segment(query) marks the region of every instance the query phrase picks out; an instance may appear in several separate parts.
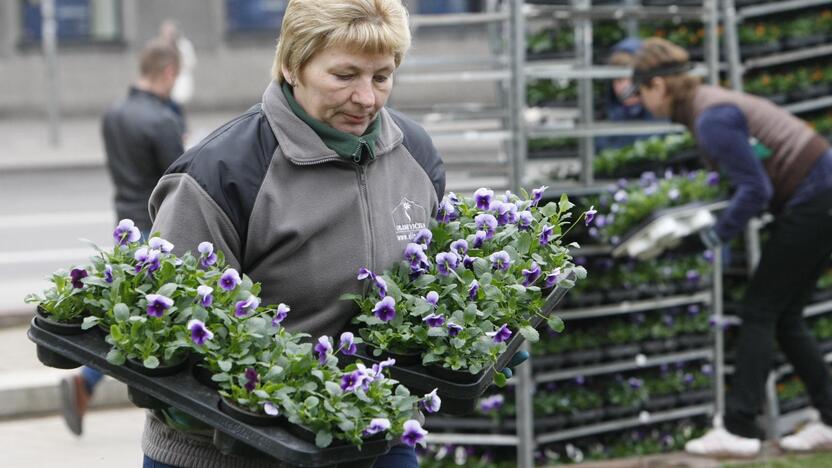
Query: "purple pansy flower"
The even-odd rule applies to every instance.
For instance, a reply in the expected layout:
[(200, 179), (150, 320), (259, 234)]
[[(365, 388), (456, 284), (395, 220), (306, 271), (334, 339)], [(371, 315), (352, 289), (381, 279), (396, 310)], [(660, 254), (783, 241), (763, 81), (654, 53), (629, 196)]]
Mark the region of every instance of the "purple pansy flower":
[(277, 407), (272, 403), (270, 402), (264, 402), (264, 407), (263, 409), (265, 414), (269, 415), (270, 416), (277, 416), (279, 415), (279, 411)]
[(497, 410), (503, 406), (505, 398), (502, 394), (495, 394), (480, 400), (479, 405), (481, 412), (488, 413)]
[(701, 280), (701, 276), (699, 272), (695, 270), (688, 270), (686, 273), (686, 280), (691, 284), (695, 285), (699, 284), (700, 280)]
[(242, 282), (238, 272), (232, 268), (228, 268), (222, 275), (218, 283), (221, 288), (226, 291), (231, 291), (235, 289)]
[(364, 436), (371, 436), (380, 433), (388, 431), (390, 429), (391, 425), (389, 420), (385, 418), (373, 418), (363, 432)]
[(517, 222), (517, 213), (518, 209), (516, 205), (512, 203), (501, 203), (497, 210), (497, 220), (499, 225), (511, 224)]
[(373, 364), (372, 371), (374, 375), (373, 380), (380, 380), (384, 378), (383, 371), (386, 368), (391, 366), (395, 364), (396, 360), (393, 358), (389, 358), (377, 364)]
[(594, 205), (589, 208), (590, 209), (585, 212), (585, 226), (589, 226), (593, 221), (597, 212), (598, 211), (594, 209)]
[(113, 281), (113, 270), (111, 265), (107, 264), (106, 266), (105, 264), (104, 275), (104, 280), (108, 283), (112, 283)]
[(195, 319), (191, 319), (187, 324), (187, 328), (191, 333), (191, 338), (194, 343), (199, 346), (203, 345), (207, 341), (212, 339), (214, 335), (205, 325), (202, 321)]
[(502, 250), (492, 254), (489, 258), (492, 263), (492, 268), (495, 270), (500, 270), (504, 272), (508, 271), (508, 270), (511, 265), (511, 260), (509, 255), (506, 251)]
[(531, 285), (541, 276), (541, 270), (539, 266), (536, 262), (532, 262), (530, 269), (523, 269), (522, 273), (525, 278), (522, 284), (525, 288)]
[(533, 195), (532, 202), (532, 206), (537, 206), (541, 200), (543, 195), (543, 194), (547, 188), (549, 187), (544, 185), (536, 189), (533, 189), (532, 194)]
[(148, 315), (154, 317), (161, 317), (167, 309), (174, 305), (174, 301), (166, 296), (155, 294), (149, 294), (146, 296), (147, 302), (147, 308), (146, 310)]
[(427, 293), (425, 297), (425, 301), (429, 304), (435, 307), (437, 305), (439, 298), (439, 294), (435, 291), (431, 291)]
[(395, 300), (390, 296), (385, 296), (383, 299), (377, 302), (373, 310), (373, 314), (381, 321), (388, 322), (394, 318), (396, 313), (395, 304)]
[(353, 333), (349, 332), (345, 332), (341, 334), (340, 339), (339, 348), (341, 353), (345, 355), (353, 355), (357, 352), (357, 347), (354, 341), (354, 337)]
[(418, 444), (424, 444), (425, 437), (428, 433), (421, 426), (419, 422), (411, 419), (405, 422), (403, 426), (404, 431), (401, 437), (402, 442), (409, 446), (414, 447)]
[(141, 239), (141, 233), (138, 227), (136, 227), (133, 221), (129, 219), (123, 219), (118, 224), (113, 233), (113, 237), (117, 245), (124, 245), (137, 242)]
[(81, 279), (88, 277), (88, 272), (83, 268), (73, 268), (70, 272), (70, 277), (73, 288), (79, 289), (83, 288), (84, 284)]
[(633, 377), (632, 377), (627, 380), (628, 384), (631, 389), (640, 389), (643, 385), (643, 381), (640, 379)]
[(701, 307), (697, 304), (692, 304), (688, 306), (687, 311), (688, 315), (692, 316), (696, 316), (697, 315), (701, 312)]
[(468, 293), (468, 298), (471, 302), (472, 301), (476, 300), (478, 292), (480, 287), (479, 282), (475, 279), (469, 284)]
[(529, 230), (534, 219), (532, 213), (529, 211), (522, 211), (518, 213), (518, 228), (521, 230)]
[(447, 252), (442, 252), (437, 254), (435, 259), (438, 273), (443, 276), (449, 276), (451, 272), (457, 268), (459, 259), (455, 253)]
[(322, 365), (326, 363), (328, 354), (333, 351), (332, 345), (328, 336), (320, 336), (317, 343), (314, 347), (314, 351), (318, 354), (319, 361)]
[(476, 231), (473, 244), (473, 248), (479, 248), (483, 246), (484, 242), (487, 238), (487, 234), (485, 231), (479, 230), (477, 231)]
[(429, 247), (432, 240), (432, 232), (427, 229), (421, 229), (416, 235), (412, 241), (417, 244), (423, 245), (426, 250)]
[(668, 193), (668, 198), (673, 201), (677, 200), (679, 199), (681, 194), (679, 190), (676, 188), (672, 188)]
[(169, 253), (173, 250), (174, 246), (172, 243), (162, 238), (157, 236), (158, 237), (152, 237), (148, 242), (148, 246), (152, 249), (161, 251), (163, 253)]
[(217, 255), (214, 251), (214, 247), (212, 243), (206, 241), (199, 244), (197, 249), (200, 253), (200, 265), (204, 268), (208, 268), (216, 263), (217, 259)]
[(277, 308), (277, 311), (275, 315), (272, 320), (272, 326), (275, 327), (279, 325), (287, 316), (290, 311), (290, 307), (283, 303), (280, 303)]
[(367, 378), (364, 372), (357, 370), (350, 373), (348, 373), (342, 376), (340, 387), (344, 392), (353, 392), (362, 386)]
[(715, 254), (712, 250), (708, 249), (703, 252), (703, 258), (709, 263), (713, 263), (713, 262), (715, 258)]
[(506, 342), (512, 335), (512, 331), (509, 329), (507, 324), (504, 324), (497, 330), (493, 332), (486, 332), (486, 335), (492, 338), (495, 343), (499, 343)]
[(246, 368), (244, 372), (244, 377), (246, 380), (244, 387), (247, 391), (251, 392), (255, 389), (257, 384), (259, 381), (259, 376), (257, 372), (254, 368)]
[(428, 266), (428, 259), (422, 246), (416, 243), (408, 243), (404, 252), (404, 259), (410, 263), (412, 272), (413, 271), (420, 269), (424, 266)]
[(457, 218), (456, 208), (449, 200), (445, 199), (439, 205), (436, 217), (437, 221), (447, 224)]
[(617, 190), (613, 196), (614, 201), (618, 203), (626, 203), (629, 197), (626, 191), (622, 190)]
[(445, 322), (445, 317), (437, 314), (431, 313), (422, 320), (431, 328), (443, 326)]
[(420, 401), (420, 407), (428, 413), (435, 413), (439, 411), (441, 407), (441, 400), (437, 393), (436, 387), (434, 390), (424, 396)]
[(359, 271), (357, 277), (358, 280), (363, 280), (369, 277), (370, 278), (375, 278), (375, 274), (371, 271), (364, 267), (363, 267), (359, 269)]
[(544, 225), (542, 229), (541, 233), (539, 237), (539, 243), (542, 247), (546, 245), (551, 241), (551, 237), (553, 233), (554, 228), (548, 225)]
[(259, 307), (260, 303), (260, 299), (255, 296), (250, 296), (247, 300), (243, 301), (237, 301), (235, 308), (235, 316), (239, 317), (243, 317), (254, 311)]
[(448, 322), (448, 336), (451, 337), (456, 337), (463, 329), (463, 327), (452, 322)]
[(545, 282), (545, 288), (550, 288), (556, 285), (559, 281), (561, 272), (560, 268), (556, 268), (550, 272), (546, 275)]
[(466, 255), (463, 259), (463, 264), (464, 268), (468, 269), (472, 269), (475, 261), (477, 257), (470, 257)]
[(468, 251), (468, 242), (464, 239), (459, 239), (454, 241), (450, 244), (450, 250), (458, 254), (460, 258), (464, 258)]
[(478, 230), (485, 231), (486, 239), (491, 239), (495, 234), (498, 223), (497, 219), (493, 215), (486, 213), (480, 214), (475, 217), (475, 222)]
[(213, 302), (213, 298), (212, 294), (214, 289), (206, 285), (201, 285), (197, 287), (197, 293), (199, 297), (198, 301), (203, 307), (207, 307), (211, 306)]
[(373, 279), (374, 284), (378, 291), (380, 299), (387, 295), (387, 285), (385, 280), (380, 276), (375, 276)]
[(459, 205), (460, 201), (458, 197), (455, 193), (456, 192), (449, 192), (447, 196), (447, 198), (451, 203), (455, 205)]
[(474, 197), (476, 204), (477, 208), (481, 210), (486, 210), (490, 209), (491, 204), (492, 200), (494, 194), (493, 191), (485, 188), (478, 188), (474, 193)]
[(720, 180), (720, 175), (716, 172), (712, 171), (707, 174), (706, 182), (708, 186), (715, 186), (719, 184)]

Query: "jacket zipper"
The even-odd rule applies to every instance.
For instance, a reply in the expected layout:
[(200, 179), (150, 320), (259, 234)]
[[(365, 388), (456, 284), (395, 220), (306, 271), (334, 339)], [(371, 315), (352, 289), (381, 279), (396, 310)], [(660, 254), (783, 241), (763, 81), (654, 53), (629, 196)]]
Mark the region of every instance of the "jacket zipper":
[[(372, 215), (369, 198), (366, 171), (366, 165), (356, 165), (356, 169), (359, 181), (359, 185), (362, 202), (366, 211), (366, 221), (368, 228), (368, 239), (367, 268), (374, 272), (374, 232), (372, 219)], [(367, 293), (367, 288), (365, 288), (365, 293)]]

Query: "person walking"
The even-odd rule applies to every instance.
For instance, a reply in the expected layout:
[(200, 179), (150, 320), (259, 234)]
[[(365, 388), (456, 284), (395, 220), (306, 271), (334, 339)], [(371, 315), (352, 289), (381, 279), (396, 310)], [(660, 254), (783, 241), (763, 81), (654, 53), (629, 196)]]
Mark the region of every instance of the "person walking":
[(173, 88), (170, 93), (170, 104), (174, 111), (181, 118), (186, 134), (187, 130), (185, 115), (185, 106), (192, 100), (195, 87), (194, 73), (197, 62), (196, 52), (192, 43), (180, 30), (176, 22), (170, 19), (161, 22), (159, 30), (159, 38), (173, 46), (179, 53), (179, 72)]
[(832, 448), (832, 386), (826, 363), (802, 316), (804, 307), (832, 253), (832, 151), (828, 142), (795, 116), (763, 98), (704, 84), (687, 73), (692, 67), (685, 50), (663, 39), (651, 38), (646, 41), (636, 57), (633, 70), (634, 85), (648, 111), (684, 125), (691, 131), (709, 166), (725, 173), (735, 189), (729, 204), (714, 227), (701, 233), (701, 240), (707, 247), (716, 247), (740, 234), (752, 217), (767, 209), (775, 216), (769, 239), (763, 244), (761, 259), (749, 282), (743, 299), (734, 373), (726, 397), (726, 406), (723, 420), (716, 419), (714, 428), (701, 437), (688, 442), (685, 449), (690, 453), (711, 456), (753, 456), (759, 452), (763, 435), (755, 420), (763, 404), (765, 383), (771, 367), (776, 342), (804, 384), (814, 407), (820, 414), (820, 421), (811, 422), (796, 433), (779, 440), (784, 450), (803, 451)]
[[(118, 102), (105, 113), (102, 120), (102, 130), (108, 170), (115, 189), (115, 206), (117, 219), (131, 219), (145, 238), (149, 238), (151, 222), (147, 207), (151, 192), (165, 171), (183, 152), (183, 132), (181, 121), (169, 106), (171, 91), (177, 78), (179, 67), (179, 52), (165, 41), (155, 40), (148, 43), (141, 52), (139, 63), (139, 77), (135, 85), (131, 86), (126, 97)], [(72, 433), (80, 436), (83, 431), (83, 418), (90, 399), (103, 375), (96, 369), (84, 366), (79, 374), (66, 377), (60, 381), (60, 393), (64, 419)]]

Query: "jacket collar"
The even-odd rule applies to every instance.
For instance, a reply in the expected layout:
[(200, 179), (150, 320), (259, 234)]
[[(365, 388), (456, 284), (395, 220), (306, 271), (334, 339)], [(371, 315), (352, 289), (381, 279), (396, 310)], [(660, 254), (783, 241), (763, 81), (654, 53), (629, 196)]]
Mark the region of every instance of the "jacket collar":
[[(295, 164), (305, 165), (325, 162), (338, 159), (343, 160), (335, 151), (327, 147), (319, 135), (306, 123), (293, 112), (284, 96), (280, 86), (276, 81), (272, 81), (267, 88), (263, 96), (263, 111), (275, 135), (284, 156)], [(382, 107), (377, 118), (380, 119), (380, 128), (375, 150), (376, 157), (382, 156), (401, 144), (403, 137), (401, 130), (396, 126), (386, 109)]]

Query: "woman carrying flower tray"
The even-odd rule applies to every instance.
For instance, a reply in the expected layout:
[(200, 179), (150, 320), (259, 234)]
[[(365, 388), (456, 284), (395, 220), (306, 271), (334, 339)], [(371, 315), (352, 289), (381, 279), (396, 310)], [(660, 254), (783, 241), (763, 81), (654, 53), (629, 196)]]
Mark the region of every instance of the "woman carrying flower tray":
[(779, 444), (786, 450), (805, 451), (832, 447), (832, 384), (823, 358), (802, 317), (802, 310), (832, 252), (832, 152), (828, 142), (803, 122), (765, 99), (712, 86), (701, 85), (698, 79), (686, 74), (692, 67), (687, 52), (665, 40), (653, 38), (646, 40), (634, 63), (634, 91), (640, 92), (645, 105), (654, 115), (670, 117), (673, 121), (686, 125), (694, 135), (710, 166), (724, 171), (736, 189), (729, 205), (714, 228), (703, 233), (702, 240), (709, 248), (724, 243), (741, 233), (751, 218), (768, 207), (776, 216), (771, 236), (762, 249), (761, 259), (743, 300), (742, 325), (737, 347), (736, 369), (726, 403), (723, 428), (718, 427), (685, 445), (689, 452), (706, 455), (749, 456), (759, 452), (761, 433), (754, 423), (764, 396), (764, 387), (772, 362), (775, 342), (779, 345), (808, 389), (814, 407), (820, 411), (821, 421), (809, 424), (796, 434), (782, 439)]
[[(260, 300), (267, 304), (288, 303), (294, 311), (282, 322), (288, 329), (317, 336), (339, 336), (355, 312), (355, 304), (339, 300), (341, 294), (362, 291), (355, 272), (362, 266), (384, 267), (399, 260), (406, 244), (434, 216), (445, 186), (444, 166), (430, 138), (420, 126), (403, 115), (384, 107), (392, 89), (392, 77), (411, 43), (407, 14), (400, 0), (291, 0), (286, 8), (272, 70), (272, 78), (261, 103), (226, 124), (180, 158), (163, 177), (151, 197), (150, 210), (154, 221), (153, 230), (175, 244), (177, 251), (196, 251), (198, 243), (208, 240), (223, 253), (229, 266), (263, 284)], [(254, 466), (252, 461), (222, 455), (207, 441), (192, 437), (149, 414), (142, 443), (146, 459), (155, 466)], [(400, 445), (376, 462), (377, 467), (414, 467), (418, 465), (412, 446)], [(420, 428), (410, 427), (411, 445), (423, 438)]]

